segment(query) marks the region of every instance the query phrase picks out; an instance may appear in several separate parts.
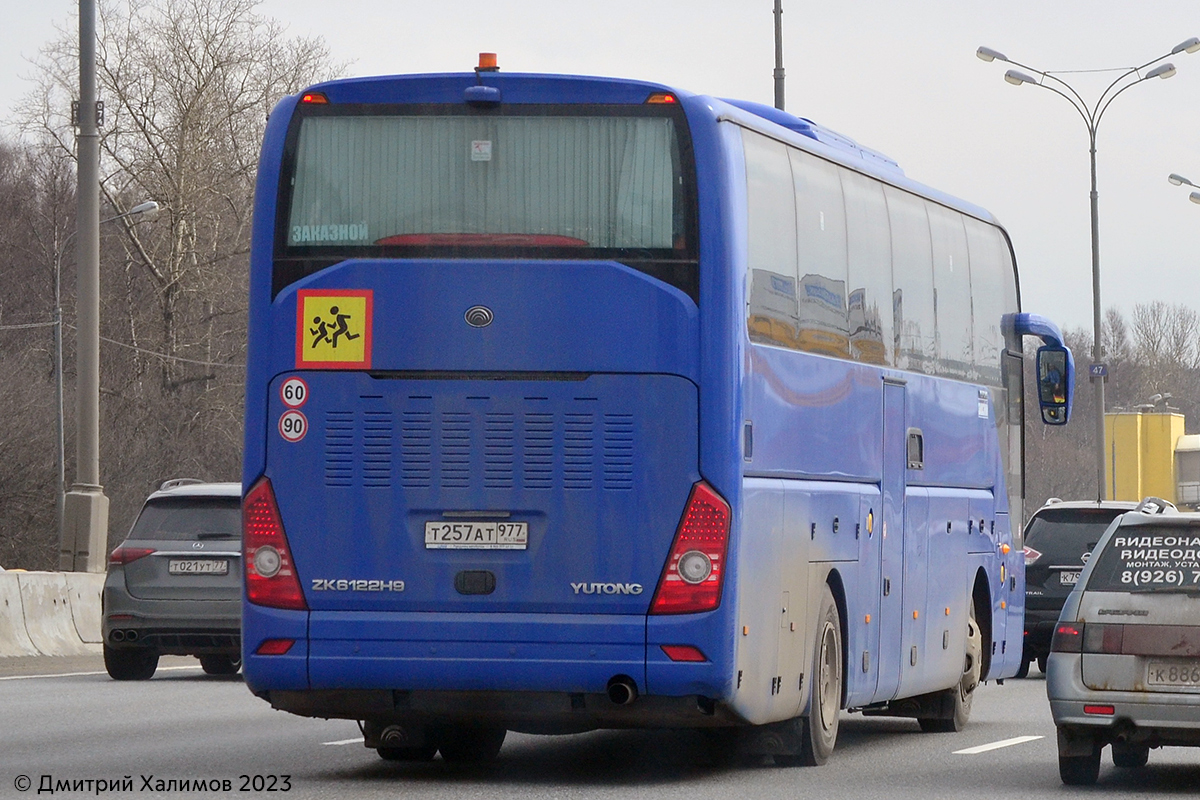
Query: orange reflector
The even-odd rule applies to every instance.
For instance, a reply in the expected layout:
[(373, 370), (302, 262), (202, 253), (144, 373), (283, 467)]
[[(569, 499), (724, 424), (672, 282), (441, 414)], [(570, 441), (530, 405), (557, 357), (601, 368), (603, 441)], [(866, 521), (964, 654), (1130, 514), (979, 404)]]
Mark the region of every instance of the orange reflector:
[(302, 96), (301, 101), (302, 103), (313, 104), (328, 104), (329, 102), (328, 98), (322, 93), (315, 93), (307, 93)]
[(269, 639), (262, 642), (255, 652), (261, 655), (279, 655), (286, 654), (294, 644), (296, 640), (286, 639)]
[(1004, 602), (1003, 599), (1000, 604), (1002, 609), (1006, 609), (1007, 605), (1005, 600)]
[(869, 614), (865, 615), (865, 623), (868, 624), (871, 622), (871, 616), (872, 615)]
[(919, 611), (915, 610), (912, 613), (913, 619), (918, 619), (919, 617)]
[(479, 55), (479, 62), (478, 69), (482, 71), (498, 71), (498, 58), (496, 53), (487, 53), (481, 52)]
[(661, 649), (672, 661), (681, 662), (703, 662), (707, 661), (706, 656), (697, 648), (693, 646), (681, 645), (660, 645)]
[(1101, 715), (1115, 715), (1115, 707), (1110, 705), (1084, 705), (1084, 711), (1086, 714)]
[(747, 626), (743, 626), (742, 633), (743, 636), (747, 636), (749, 633), (749, 627)]
[(678, 103), (677, 97), (670, 93), (654, 93), (649, 96), (646, 101), (647, 104), (674, 104)]

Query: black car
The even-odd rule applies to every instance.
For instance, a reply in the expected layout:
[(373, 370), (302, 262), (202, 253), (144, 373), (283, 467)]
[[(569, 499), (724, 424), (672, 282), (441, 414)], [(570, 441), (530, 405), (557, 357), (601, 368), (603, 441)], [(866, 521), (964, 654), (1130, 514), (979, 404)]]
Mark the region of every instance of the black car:
[(1037, 661), (1040, 671), (1045, 672), (1053, 631), (1066, 598), (1074, 587), (1095, 546), (1114, 519), (1137, 507), (1137, 503), (1121, 501), (1065, 501), (1051, 499), (1031, 517), (1024, 531), (1024, 550), (1026, 570), (1026, 601), (1023, 658), (1017, 677), (1026, 677), (1032, 662)]
[(187, 478), (167, 481), (147, 499), (125, 541), (111, 553), (102, 597), (103, 649), (106, 670), (115, 680), (146, 680), (153, 676), (161, 655), (197, 655), (206, 674), (235, 674), (240, 670), (241, 588), (241, 486), (237, 483), (205, 483)]

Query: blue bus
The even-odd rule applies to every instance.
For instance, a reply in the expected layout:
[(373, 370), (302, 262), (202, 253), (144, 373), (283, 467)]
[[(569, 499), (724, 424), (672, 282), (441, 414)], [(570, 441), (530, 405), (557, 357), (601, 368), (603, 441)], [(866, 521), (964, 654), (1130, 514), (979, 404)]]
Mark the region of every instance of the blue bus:
[(259, 169), (252, 241), (244, 470), (244, 672), (249, 689), (276, 708), (301, 715), (359, 720), (366, 745), (388, 759), (490, 760), (509, 731), (549, 734), (608, 728), (676, 727), (732, 730), (747, 750), (814, 765), (831, 755), (843, 710), (916, 718), (925, 730), (957, 730), (966, 722), (976, 684), (1016, 673), (1022, 653), (1023, 336), (1040, 337), (1038, 397), (1046, 423), (1066, 422), (1074, 365), (1054, 324), (1022, 312), (1008, 236), (987, 212), (908, 180), (894, 161), (814, 123), (765, 107), (632, 80), (503, 73), (486, 64), (473, 72), (348, 79), (321, 84), (281, 101), (270, 116)]

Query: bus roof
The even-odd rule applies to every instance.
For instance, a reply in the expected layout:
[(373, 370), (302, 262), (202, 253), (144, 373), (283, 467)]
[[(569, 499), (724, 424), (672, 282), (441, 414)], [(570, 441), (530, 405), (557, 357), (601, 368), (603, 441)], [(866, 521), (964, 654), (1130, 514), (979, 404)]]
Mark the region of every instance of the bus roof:
[(479, 84), (499, 89), (501, 102), (508, 104), (560, 103), (643, 104), (653, 94), (669, 93), (681, 101), (698, 100), (707, 103), (719, 121), (730, 121), (796, 146), (992, 224), (1000, 223), (985, 209), (907, 178), (895, 160), (880, 152), (862, 146), (850, 138), (814, 122), (756, 102), (708, 97), (662, 84), (628, 79), (537, 73), (485, 72), (410, 74), (339, 79), (313, 85), (299, 94), (321, 93), (332, 103), (371, 103), (438, 104), (464, 102), (464, 91)]

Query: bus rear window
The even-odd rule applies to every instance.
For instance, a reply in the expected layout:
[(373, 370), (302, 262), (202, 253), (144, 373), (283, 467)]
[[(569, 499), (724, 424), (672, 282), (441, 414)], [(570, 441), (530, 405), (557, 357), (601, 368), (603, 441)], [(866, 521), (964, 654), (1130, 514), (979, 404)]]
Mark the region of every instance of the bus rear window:
[(277, 267), (300, 261), (313, 262), (283, 283), (346, 257), (490, 257), (618, 260), (653, 273), (672, 263), (693, 260), (691, 182), (678, 112), (654, 107), (537, 107), (537, 113), (515, 106), (500, 113), (484, 114), (425, 107), (390, 114), (376, 107), (324, 107), (301, 112), (292, 130), (276, 240)]

